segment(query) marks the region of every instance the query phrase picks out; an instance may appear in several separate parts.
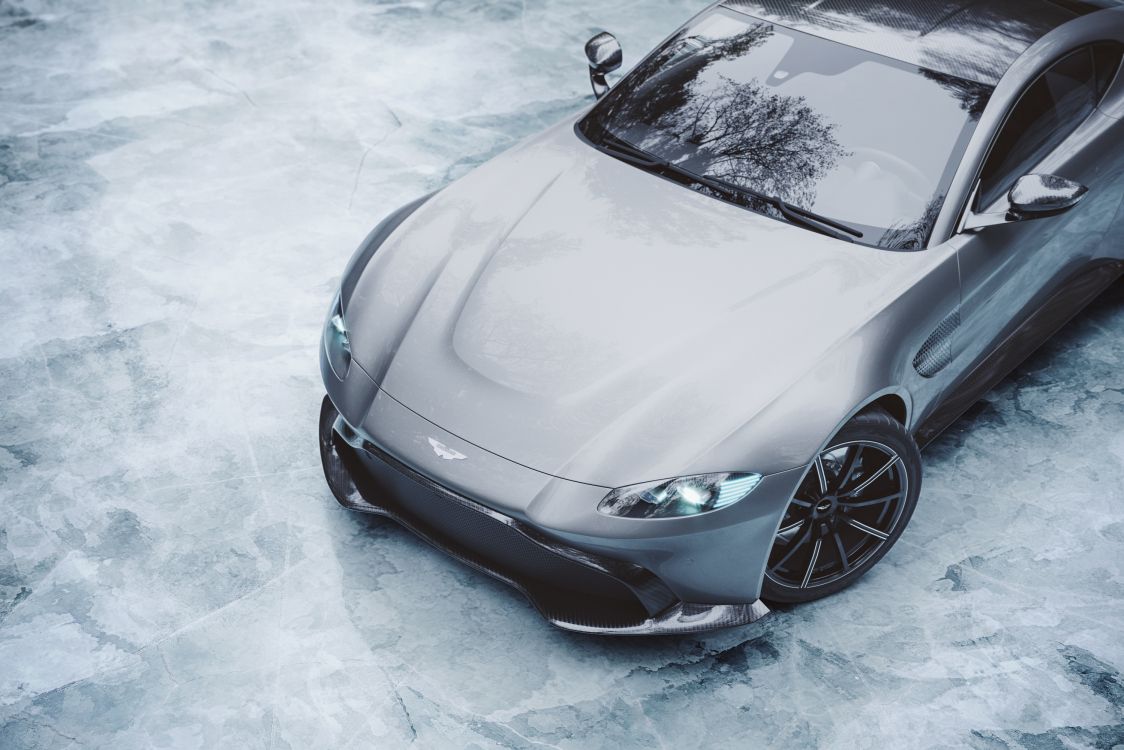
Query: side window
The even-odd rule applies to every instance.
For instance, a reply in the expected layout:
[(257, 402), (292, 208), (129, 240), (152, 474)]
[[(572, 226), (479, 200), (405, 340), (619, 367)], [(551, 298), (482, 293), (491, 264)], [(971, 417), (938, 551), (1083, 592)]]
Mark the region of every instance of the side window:
[(1096, 72), (1096, 84), (1097, 90), (1096, 94), (1098, 102), (1107, 92), (1119, 70), (1124, 52), (1124, 47), (1117, 43), (1111, 42), (1103, 42), (1092, 46)]
[(1013, 185), (1018, 178), (1028, 173), (1081, 125), (1094, 110), (1114, 77), (1121, 58), (1119, 47), (1109, 42), (1084, 48), (1070, 54), (1040, 76), (1027, 90), (1016, 106), (996, 141), (982, 172), (978, 209), (985, 209), (1001, 198)]

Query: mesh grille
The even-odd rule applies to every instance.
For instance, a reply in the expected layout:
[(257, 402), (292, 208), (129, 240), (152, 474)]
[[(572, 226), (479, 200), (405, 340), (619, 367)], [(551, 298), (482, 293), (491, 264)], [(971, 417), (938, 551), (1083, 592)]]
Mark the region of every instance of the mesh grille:
[(674, 605), (679, 600), (657, 577), (639, 566), (593, 557), (541, 536), (533, 529), (439, 486), (371, 445), (366, 451), (352, 451), (342, 455), (367, 502), (448, 554), (522, 591), (548, 619), (596, 629), (638, 624)]
[(952, 345), (953, 336), (961, 321), (959, 307), (941, 322), (925, 342), (914, 359), (913, 364), (916, 371), (924, 377), (931, 378), (951, 363), (953, 354)]

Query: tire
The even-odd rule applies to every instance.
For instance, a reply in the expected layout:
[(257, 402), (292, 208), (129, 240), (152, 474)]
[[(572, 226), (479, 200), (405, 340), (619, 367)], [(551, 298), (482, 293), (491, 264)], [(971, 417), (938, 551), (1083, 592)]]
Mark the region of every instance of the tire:
[(874, 407), (857, 415), (835, 436), (811, 464), (780, 522), (768, 562), (763, 585), (762, 599), (776, 603), (802, 603), (826, 597), (854, 584), (892, 548), (906, 527), (916, 507), (923, 473), (918, 445), (903, 425), (881, 408)]

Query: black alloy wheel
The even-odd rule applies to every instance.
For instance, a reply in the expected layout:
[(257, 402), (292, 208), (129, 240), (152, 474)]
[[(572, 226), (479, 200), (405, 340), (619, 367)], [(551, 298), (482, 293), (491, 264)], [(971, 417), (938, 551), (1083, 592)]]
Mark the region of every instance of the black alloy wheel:
[(832, 594), (854, 583), (885, 555), (897, 540), (913, 513), (921, 481), (920, 455), (916, 443), (902, 425), (885, 412), (877, 408), (858, 415), (816, 456), (790, 503), (775, 536), (765, 575), (763, 599), (784, 603), (806, 602)]

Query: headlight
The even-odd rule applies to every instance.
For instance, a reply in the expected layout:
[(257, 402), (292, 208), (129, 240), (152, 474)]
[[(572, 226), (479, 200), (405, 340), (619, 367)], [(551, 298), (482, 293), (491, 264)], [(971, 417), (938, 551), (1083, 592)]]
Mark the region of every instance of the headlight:
[(720, 473), (685, 477), (619, 488), (610, 492), (598, 506), (600, 512), (613, 516), (642, 519), (670, 518), (697, 515), (726, 507), (742, 499), (754, 490), (762, 480), (762, 475), (753, 473)]
[(338, 294), (333, 303), (324, 331), (323, 338), (326, 355), (331, 368), (336, 377), (343, 381), (347, 374), (352, 360), (350, 343), (346, 324), (339, 295)]

